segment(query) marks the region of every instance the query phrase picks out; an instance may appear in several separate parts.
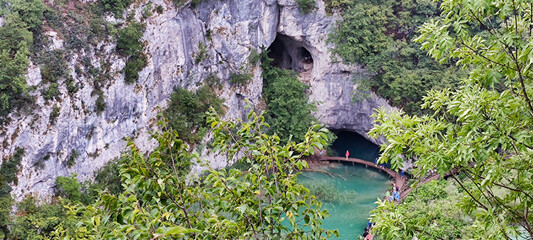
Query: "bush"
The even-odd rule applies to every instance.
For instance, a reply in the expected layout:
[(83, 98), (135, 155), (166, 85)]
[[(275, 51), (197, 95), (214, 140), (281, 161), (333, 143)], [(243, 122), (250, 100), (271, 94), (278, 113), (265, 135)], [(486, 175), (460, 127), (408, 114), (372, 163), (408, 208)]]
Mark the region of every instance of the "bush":
[(81, 185), (78, 182), (77, 178), (77, 174), (73, 174), (69, 177), (57, 177), (56, 182), (57, 187), (56, 190), (56, 195), (65, 198), (69, 199), (73, 201), (80, 201), (81, 199), (81, 194), (80, 189)]
[(311, 111), (315, 109), (314, 105), (308, 103), (308, 96), (306, 92), (309, 87), (298, 80), (294, 71), (284, 70), (270, 65), (272, 59), (269, 59), (265, 50), (263, 49), (262, 57), (263, 79), (263, 96), (266, 102), (268, 109), (266, 112), (267, 119), (275, 133), (284, 141), (288, 141), (292, 135), (292, 140), (298, 142), (304, 140), (304, 135), (312, 123), (317, 120), (311, 115)]
[(213, 88), (222, 89), (222, 85), (220, 81), (220, 78), (215, 75), (216, 74), (210, 73), (206, 78), (204, 82), (207, 87)]
[(7, 16), (3, 27), (0, 27), (0, 117), (4, 116), (10, 113), (14, 108), (23, 106), (24, 100), (27, 94), (26, 89), (27, 87), (24, 74), (25, 74), (29, 65), (28, 55), (29, 56), (28, 46), (32, 46), (33, 40), (32, 33), (28, 31), (26, 25), (17, 14), (12, 14)]
[(164, 112), (164, 116), (168, 121), (168, 125), (179, 134), (180, 138), (190, 143), (196, 143), (202, 139), (207, 130), (206, 116), (205, 113), (211, 106), (219, 113), (223, 112), (222, 106), (223, 100), (219, 99), (211, 88), (206, 86), (201, 86), (195, 93), (182, 88), (176, 88), (171, 95), (170, 101), (168, 107)]
[(69, 157), (67, 161), (67, 165), (69, 168), (75, 165), (76, 161), (76, 158), (77, 160), (79, 154), (77, 150), (73, 149), (71, 152)]
[(121, 182), (119, 170), (120, 166), (117, 159), (116, 159), (109, 162), (103, 167), (96, 172), (95, 179), (95, 185), (100, 187), (101, 190), (107, 189), (111, 194), (118, 194), (122, 192), (123, 188)]
[(119, 34), (117, 46), (117, 50), (126, 57), (128, 58), (124, 69), (125, 75), (125, 83), (133, 83), (137, 81), (139, 76), (138, 73), (140, 71), (147, 65), (147, 59), (146, 55), (142, 52), (143, 48), (143, 43), (140, 41), (143, 34), (142, 24), (136, 22), (132, 22), (126, 27), (119, 30)]
[(51, 83), (47, 89), (43, 89), (41, 93), (42, 94), (44, 99), (46, 100), (50, 100), (55, 99), (60, 95), (60, 92), (58, 88), (58, 84), (54, 82), (55, 83)]
[(80, 88), (80, 84), (79, 83), (75, 83), (73, 79), (72, 78), (68, 78), (67, 81), (67, 89), (70, 94), (76, 93)]
[(60, 116), (60, 107), (57, 105), (56, 104), (53, 108), (53, 109), (49, 116), (49, 121), (51, 125), (55, 124), (55, 122), (56, 118)]
[(67, 224), (66, 210), (59, 204), (46, 204), (38, 205), (34, 197), (31, 196), (26, 198), (21, 202), (17, 204), (18, 213), (12, 218), (11, 231), (9, 239), (48, 239), (57, 226), (62, 224), (65, 229), (69, 225), (74, 225), (73, 222)]
[(230, 76), (230, 81), (229, 79), (230, 84), (234, 84), (236, 85), (243, 86), (250, 82), (252, 79), (253, 75), (250, 73), (231, 73)]
[(152, 16), (152, 4), (151, 2), (147, 4), (143, 9), (142, 14), (142, 18), (145, 19), (151, 16)]
[(254, 48), (252, 48), (250, 54), (248, 58), (249, 64), (253, 67), (257, 65), (260, 62), (261, 58), (261, 53)]
[(143, 50), (143, 45), (141, 41), (143, 34), (143, 28), (141, 24), (137, 22), (133, 22), (124, 28), (123, 28), (118, 31), (118, 36), (117, 49), (122, 55), (129, 56), (136, 55)]
[(305, 14), (307, 14), (311, 12), (316, 8), (315, 5), (316, 4), (314, 0), (296, 0), (297, 3), (300, 10)]
[(126, 8), (134, 1), (132, 0), (100, 0), (99, 2), (102, 9), (107, 12), (111, 12), (115, 14), (116, 17), (120, 17), (123, 13)]
[(140, 54), (129, 57), (124, 68), (125, 77), (124, 78), (125, 82), (129, 84), (134, 83), (138, 80), (139, 76), (139, 71), (141, 71), (145, 66), (146, 68), (147, 62), (146, 55), (142, 53), (138, 53)]
[(20, 1), (8, 0), (11, 4), (12, 11), (17, 13), (26, 24), (31, 31), (35, 32), (40, 29), (42, 24), (43, 14), (45, 10), (45, 6), (41, 0), (28, 0)]
[(198, 46), (199, 52), (196, 54), (195, 63), (198, 64), (202, 61), (206, 59), (208, 57), (207, 52), (207, 47), (204, 43), (200, 42)]
[(163, 14), (164, 8), (160, 5), (158, 5), (155, 9), (157, 13), (161, 14), (162, 12)]
[(9, 184), (11, 183), (18, 184), (18, 181), (16, 175), (19, 169), (22, 158), (24, 156), (25, 152), (23, 148), (17, 148), (15, 151), (14, 155), (9, 158), (3, 162), (0, 168), (0, 174), (3, 178), (4, 183)]
[(95, 110), (97, 113), (101, 113), (102, 112), (106, 109), (106, 105), (105, 100), (103, 93), (101, 93), (96, 100), (95, 105)]
[(8, 225), (12, 223), (12, 220), (10, 214), (12, 208), (13, 202), (14, 202), (10, 195), (0, 197), (0, 239), (8, 239), (7, 237), (9, 234), (9, 230)]

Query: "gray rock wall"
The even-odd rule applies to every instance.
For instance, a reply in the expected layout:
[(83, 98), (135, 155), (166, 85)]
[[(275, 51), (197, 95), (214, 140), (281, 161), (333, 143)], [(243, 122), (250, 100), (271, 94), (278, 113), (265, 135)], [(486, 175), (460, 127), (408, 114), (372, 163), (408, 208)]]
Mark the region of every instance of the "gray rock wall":
[[(44, 197), (52, 195), (56, 177), (78, 173), (80, 180), (89, 179), (96, 170), (112, 159), (118, 157), (125, 148), (124, 138), (133, 137), (138, 146), (147, 151), (155, 145), (148, 140), (147, 130), (154, 126), (154, 117), (166, 106), (166, 102), (174, 87), (179, 86), (194, 89), (211, 73), (222, 79), (223, 89), (216, 93), (224, 98), (227, 109), (226, 119), (237, 119), (243, 116), (245, 99), (249, 99), (254, 106), (260, 103), (262, 84), (261, 71), (257, 66), (249, 68), (255, 75), (250, 85), (242, 87), (231, 86), (228, 82), (230, 73), (240, 71), (247, 63), (251, 50), (270, 45), (279, 33), (293, 40), (296, 45), (305, 47), (312, 55), (313, 65), (301, 74), (301, 80), (310, 85), (310, 100), (317, 104), (316, 117), (330, 128), (352, 130), (364, 135), (371, 127), (370, 115), (375, 107), (387, 105), (385, 101), (374, 96), (357, 104), (352, 101), (352, 91), (358, 91), (352, 79), (363, 74), (360, 68), (332, 62), (329, 50), (333, 47), (325, 41), (338, 18), (325, 16), (324, 2), (317, 0), (317, 11), (303, 16), (293, 0), (244, 0), (204, 1), (195, 8), (176, 9), (162, 0), (154, 0), (154, 5), (162, 5), (166, 10), (145, 20), (146, 28), (143, 38), (146, 42), (145, 51), (149, 58), (148, 66), (140, 72), (139, 82), (132, 84), (125, 84), (121, 70), (125, 64), (124, 59), (115, 53), (113, 43), (102, 46), (105, 53), (98, 55), (91, 53), (75, 53), (69, 64), (72, 77), (85, 85), (75, 95), (69, 95), (64, 84), (60, 86), (61, 100), (48, 102), (39, 96), (33, 114), (18, 113), (10, 114), (10, 121), (0, 129), (0, 157), (6, 157), (13, 153), (16, 147), (26, 148), (26, 154), (22, 162), (22, 169), (18, 174), (19, 180), (12, 193), (19, 200), (30, 192)], [(104, 90), (107, 109), (99, 114), (93, 111), (96, 99), (92, 94), (94, 88), (88, 79), (73, 73), (74, 68), (87, 55), (96, 66), (104, 57), (110, 63), (114, 78)], [(41, 81), (39, 67), (31, 65), (27, 77), (28, 84), (38, 86)], [(62, 48), (62, 40), (53, 32), (48, 32), (51, 44), (50, 49)], [(49, 117), (55, 104), (62, 108), (55, 124), (50, 124)], [(73, 167), (68, 167), (66, 163), (73, 149), (80, 153)], [(198, 62), (197, 58), (201, 45), (206, 46), (207, 55)], [(224, 166), (224, 159), (213, 161), (213, 166)], [(136, 6), (137, 20), (145, 3)], [(39, 89), (31, 94), (38, 96)]]

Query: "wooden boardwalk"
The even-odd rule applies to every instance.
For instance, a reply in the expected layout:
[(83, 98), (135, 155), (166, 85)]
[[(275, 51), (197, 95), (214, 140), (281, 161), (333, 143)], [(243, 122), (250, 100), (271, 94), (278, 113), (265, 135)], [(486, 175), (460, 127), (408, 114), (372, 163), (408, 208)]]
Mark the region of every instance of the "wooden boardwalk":
[(324, 161), (328, 161), (347, 162), (361, 164), (371, 168), (377, 169), (377, 170), (386, 172), (391, 178), (393, 178), (396, 185), (400, 190), (402, 200), (404, 196), (406, 195), (402, 193), (405, 191), (406, 178), (401, 176), (399, 173), (391, 169), (378, 165), (377, 165), (373, 162), (355, 158), (335, 157), (324, 157), (319, 160)]

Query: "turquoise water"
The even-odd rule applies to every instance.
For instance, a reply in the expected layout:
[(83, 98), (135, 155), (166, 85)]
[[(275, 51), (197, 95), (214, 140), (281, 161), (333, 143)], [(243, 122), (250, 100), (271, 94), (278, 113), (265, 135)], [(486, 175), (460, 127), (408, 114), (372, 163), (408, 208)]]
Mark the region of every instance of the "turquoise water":
[[(370, 211), (376, 207), (375, 202), (378, 197), (382, 197), (391, 185), (388, 175), (359, 165), (330, 164), (314, 167), (315, 172), (304, 172), (299, 177), (299, 182), (310, 189), (321, 201), (324, 208), (328, 210), (331, 216), (323, 221), (323, 227), (326, 229), (339, 229), (340, 237), (335, 239), (357, 239), (357, 235), (362, 235), (370, 216)], [(338, 139), (331, 145), (335, 156), (344, 156), (346, 150), (350, 150), (350, 157), (372, 161), (379, 155), (379, 147), (368, 141), (356, 133), (341, 131), (336, 133)], [(326, 171), (331, 174), (322, 173), (322, 171)]]
[(338, 229), (340, 234), (339, 239), (357, 239), (357, 235), (362, 235), (364, 229), (368, 222), (368, 218), (371, 210), (375, 208), (375, 202), (378, 197), (382, 197), (387, 190), (391, 186), (388, 176), (375, 170), (368, 169), (364, 167), (339, 164), (333, 164), (319, 168), (330, 173), (331, 175), (320, 172), (304, 172), (299, 177), (299, 182), (311, 190), (321, 201), (324, 208), (328, 210), (331, 215), (323, 221), (323, 228), (328, 229)]

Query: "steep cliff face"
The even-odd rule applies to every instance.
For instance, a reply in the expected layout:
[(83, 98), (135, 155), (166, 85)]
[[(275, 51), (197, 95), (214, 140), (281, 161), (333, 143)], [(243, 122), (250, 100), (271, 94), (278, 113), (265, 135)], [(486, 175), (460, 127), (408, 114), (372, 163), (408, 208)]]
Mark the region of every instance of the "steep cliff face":
[[(154, 0), (154, 4), (161, 5), (164, 11), (144, 20), (146, 26), (143, 38), (149, 63), (139, 74), (139, 80), (133, 84), (125, 84), (121, 70), (126, 62), (116, 53), (114, 44), (102, 44), (97, 51), (76, 53), (68, 63), (71, 77), (84, 85), (76, 94), (69, 94), (64, 84), (60, 85), (60, 101), (45, 101), (36, 91), (32, 94), (37, 97), (36, 107), (33, 113), (10, 114), (8, 123), (0, 130), (0, 157), (6, 157), (13, 153), (18, 146), (27, 149), (18, 176), (18, 184), (11, 193), (18, 199), (31, 192), (45, 197), (52, 194), (56, 177), (77, 173), (81, 179), (88, 179), (93, 172), (110, 160), (119, 156), (125, 148), (124, 138), (132, 137), (141, 149), (148, 150), (155, 144), (148, 140), (147, 129), (154, 126), (154, 119), (166, 102), (174, 87), (179, 86), (194, 90), (209, 74), (215, 74), (221, 81), (224, 87), (216, 93), (224, 98), (227, 109), (226, 119), (237, 119), (243, 116), (246, 98), (260, 109), (262, 83), (260, 69), (256, 66), (248, 68), (254, 75), (253, 80), (245, 87), (229, 85), (229, 74), (242, 71), (247, 64), (252, 49), (258, 50), (261, 46), (270, 47), (276, 40), (278, 54), (286, 63), (286, 67), (300, 72), (300, 79), (310, 85), (310, 100), (317, 103), (316, 117), (330, 128), (352, 130), (364, 135), (371, 127), (370, 115), (375, 107), (387, 105), (385, 101), (374, 96), (356, 103), (352, 102), (352, 92), (358, 89), (352, 78), (362, 76), (363, 72), (358, 67), (332, 62), (329, 51), (332, 47), (327, 41), (328, 34), (336, 21), (335, 17), (326, 16), (323, 1), (317, 1), (317, 9), (309, 14), (302, 14), (293, 0), (244, 0), (204, 1), (193, 8), (178, 9), (162, 0)], [(101, 114), (91, 110), (95, 107), (94, 85), (82, 75), (77, 75), (74, 69), (83, 57), (89, 57), (95, 66), (107, 62), (114, 76), (103, 90), (107, 107)], [(38, 86), (41, 81), (40, 67), (31, 65), (26, 80), (30, 86)], [(54, 31), (48, 31), (49, 50), (64, 48), (62, 39)], [(52, 124), (50, 116), (55, 105), (60, 106), (59, 115)], [(74, 165), (67, 164), (74, 151), (78, 153)], [(136, 6), (138, 20), (144, 3)], [(224, 162), (212, 163), (220, 167)]]

